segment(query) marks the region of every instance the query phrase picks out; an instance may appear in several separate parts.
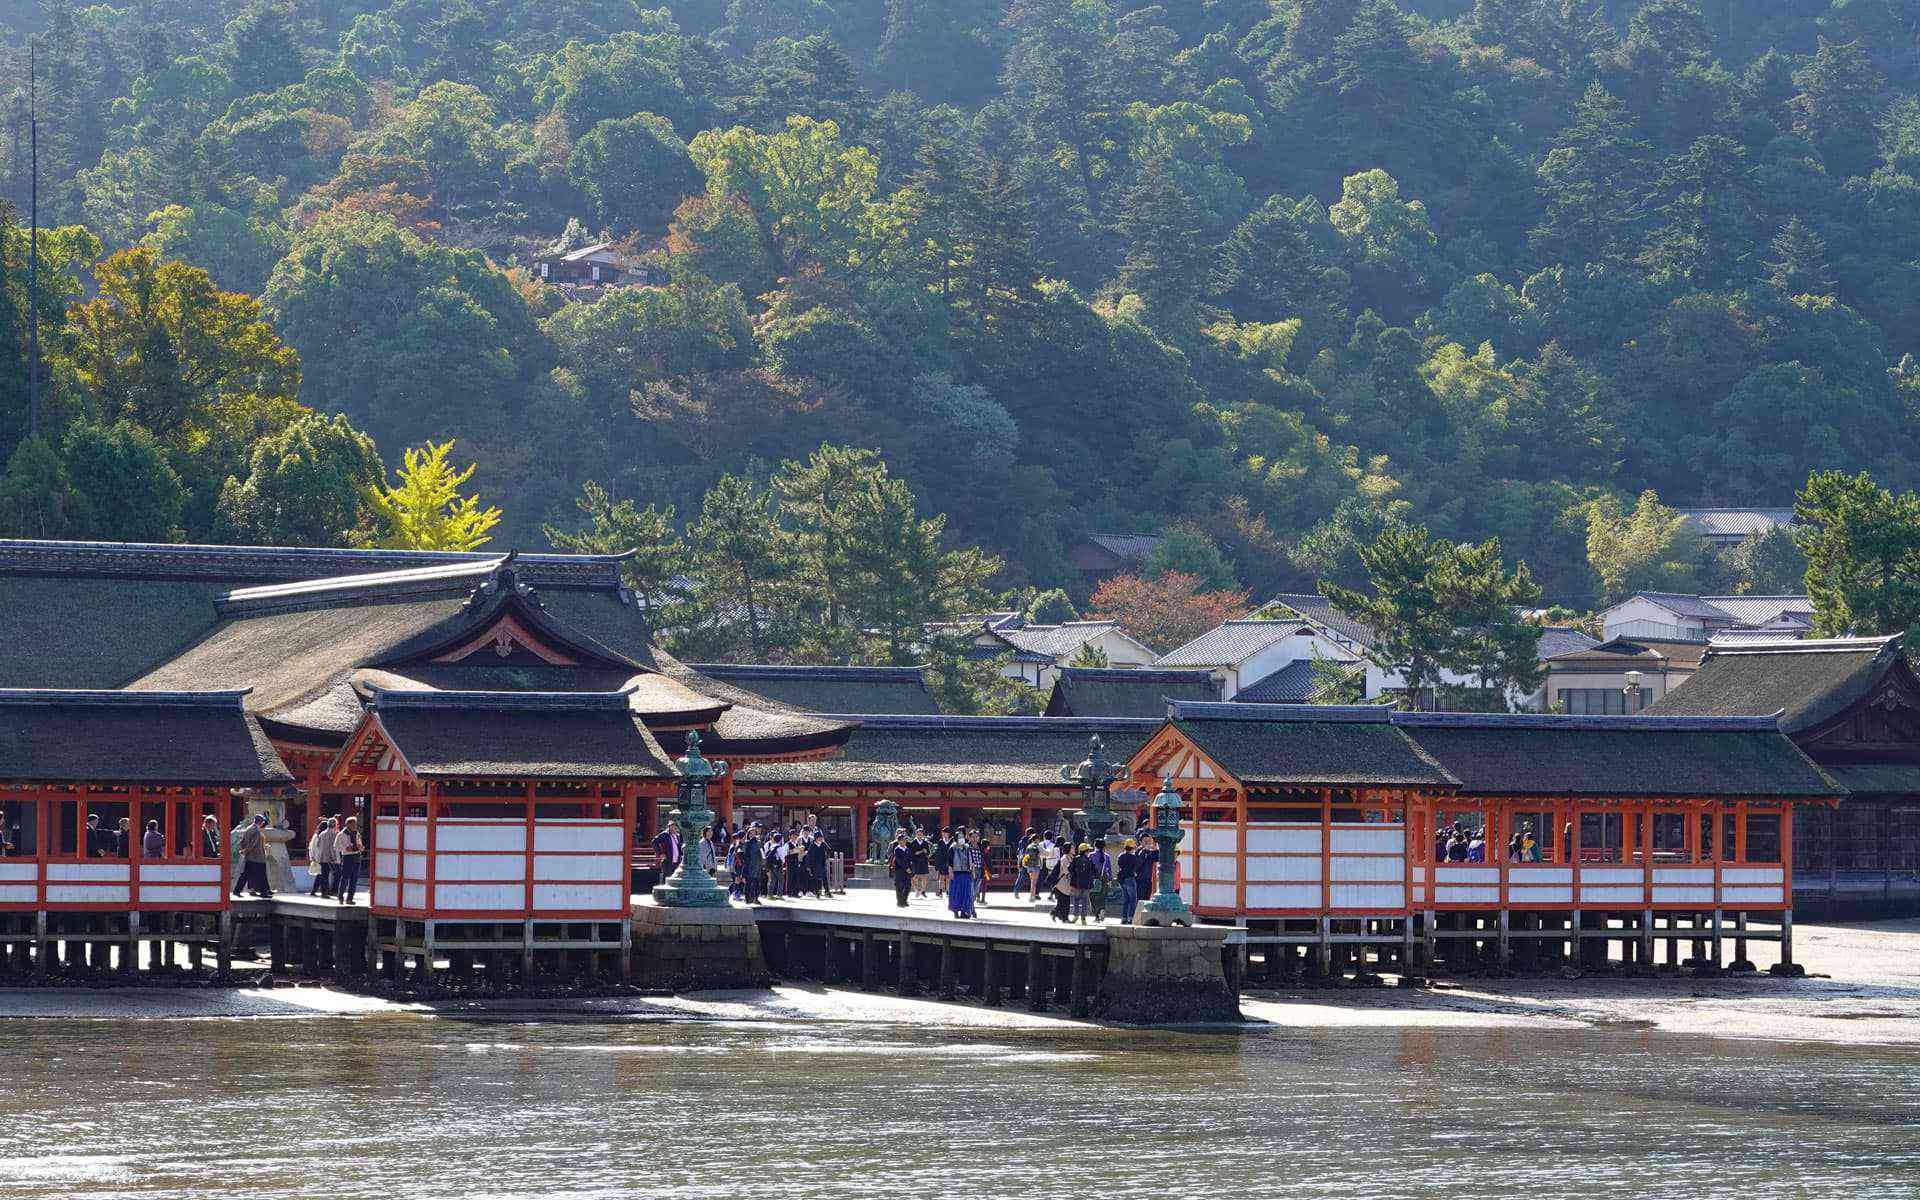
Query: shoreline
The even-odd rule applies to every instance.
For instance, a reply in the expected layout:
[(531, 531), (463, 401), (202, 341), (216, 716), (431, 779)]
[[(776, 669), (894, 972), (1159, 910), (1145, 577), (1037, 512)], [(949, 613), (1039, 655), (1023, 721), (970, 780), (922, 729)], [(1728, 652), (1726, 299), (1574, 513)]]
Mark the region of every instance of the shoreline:
[[(1836, 1045), (1920, 1046), (1920, 918), (1849, 925), (1801, 926), (1796, 930), (1797, 956), (1809, 972), (1802, 980), (1758, 974), (1714, 977), (1593, 975), (1444, 979), (1422, 989), (1335, 987), (1281, 990), (1250, 985), (1242, 997), (1243, 1024), (1192, 1027), (1226, 1032), (1305, 1032), (1368, 1029), (1635, 1029), (1666, 1034)], [(1006, 1030), (1139, 1030), (1051, 1013), (1031, 1014), (1015, 1005), (989, 1009), (975, 1003), (895, 996), (808, 983), (781, 983), (765, 990), (597, 998), (394, 1000), (310, 984), (264, 988), (87, 988), (43, 987), (0, 989), (0, 1019), (89, 1021), (214, 1019), (415, 1018), (552, 1021), (857, 1022)]]

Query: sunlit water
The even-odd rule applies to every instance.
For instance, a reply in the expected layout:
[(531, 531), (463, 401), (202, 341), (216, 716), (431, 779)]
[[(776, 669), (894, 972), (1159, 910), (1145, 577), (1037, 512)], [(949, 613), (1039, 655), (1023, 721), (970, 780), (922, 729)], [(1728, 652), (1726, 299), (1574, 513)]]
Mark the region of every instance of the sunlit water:
[(1074, 1197), (1501, 1197), (1906, 1196), (1920, 1194), (1920, 1054), (1899, 1050), (1794, 1046), (1607, 1031), (1045, 1032), (820, 1023), (482, 1022), (402, 1016), (362, 1020), (0, 1021), (0, 1197), (448, 1197), (934, 1197), (1069, 1200)]

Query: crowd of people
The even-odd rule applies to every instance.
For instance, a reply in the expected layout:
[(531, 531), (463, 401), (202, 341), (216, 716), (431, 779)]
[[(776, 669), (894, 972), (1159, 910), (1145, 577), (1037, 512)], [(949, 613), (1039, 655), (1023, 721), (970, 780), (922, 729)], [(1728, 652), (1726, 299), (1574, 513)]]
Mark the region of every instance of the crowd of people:
[[(753, 904), (772, 899), (827, 896), (831, 890), (828, 864), (831, 852), (826, 833), (815, 824), (792, 823), (785, 827), (767, 826), (755, 820), (743, 827), (716, 825), (703, 830), (697, 848), (701, 865), (712, 873), (724, 859), (731, 876), (731, 897)], [(669, 826), (652, 840), (659, 877), (664, 880), (681, 867), (686, 848), (677, 826)]]
[[(1014, 847), (1014, 867), (1009, 891), (1014, 902), (1040, 903), (1044, 895), (1051, 903), (1050, 918), (1065, 923), (1104, 921), (1110, 916), (1130, 923), (1141, 899), (1152, 893), (1160, 855), (1154, 843), (1127, 839), (1117, 856), (1105, 846), (1028, 828)], [(974, 919), (993, 881), (992, 860), (982, 830), (962, 827), (943, 829), (931, 836), (914, 829), (900, 829), (886, 856), (898, 907), (909, 907), (915, 898), (945, 897), (949, 911), (958, 919)]]
[[(1454, 822), (1437, 828), (1434, 843), (1434, 862), (1483, 863), (1487, 861), (1487, 843), (1484, 827), (1470, 827), (1460, 822)], [(1509, 835), (1506, 854), (1507, 861), (1518, 863), (1537, 863), (1543, 861), (1543, 846), (1535, 836), (1531, 822), (1523, 822)], [(1563, 834), (1563, 855), (1570, 855), (1571, 827), (1570, 822)]]

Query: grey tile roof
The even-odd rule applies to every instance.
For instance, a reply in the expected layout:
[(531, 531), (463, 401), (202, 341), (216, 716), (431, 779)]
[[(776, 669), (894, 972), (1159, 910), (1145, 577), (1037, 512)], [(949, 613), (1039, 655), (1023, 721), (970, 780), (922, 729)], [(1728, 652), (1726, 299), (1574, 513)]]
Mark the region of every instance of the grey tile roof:
[(1793, 617), (1796, 623), (1810, 624), (1814, 609), (1810, 598), (1806, 595), (1760, 596), (1701, 596), (1702, 601), (1730, 615), (1734, 620), (1743, 625), (1764, 625), (1783, 617)]
[(1717, 508), (1681, 508), (1674, 510), (1693, 523), (1708, 537), (1723, 539), (1738, 539), (1779, 526), (1793, 524), (1795, 510), (1788, 508), (1739, 509)]
[(1103, 669), (1064, 667), (1054, 685), (1044, 714), (1050, 717), (1115, 717), (1158, 718), (1164, 714), (1167, 700), (1218, 700), (1219, 688), (1208, 670)]
[(370, 709), (416, 776), (441, 778), (477, 776), (562, 779), (661, 779), (678, 774), (660, 747), (630, 709), (623, 693), (501, 693), (385, 692), (376, 694)]
[(1160, 545), (1162, 537), (1156, 534), (1108, 534), (1088, 534), (1086, 541), (1125, 561), (1144, 563)]
[(1601, 640), (1575, 628), (1563, 626), (1548, 626), (1543, 629), (1538, 646), (1537, 656), (1543, 661), (1556, 655), (1590, 649), (1599, 645)]
[(853, 667), (798, 665), (691, 664), (691, 669), (709, 679), (733, 683), (761, 695), (807, 712), (875, 714), (894, 713), (936, 714), (940, 711), (926, 681), (924, 667)]
[(1665, 592), (1642, 591), (1635, 593), (1635, 598), (1645, 599), (1677, 615), (1698, 618), (1709, 621), (1737, 621), (1733, 614), (1700, 596)]
[(291, 782), (292, 776), (273, 750), (260, 726), (246, 713), (240, 691), (147, 693), (7, 689), (0, 692), (0, 779), (15, 782), (248, 786)]
[(1336, 608), (1324, 597), (1317, 594), (1281, 594), (1273, 597), (1272, 601), (1282, 604), (1310, 622), (1363, 647), (1371, 647), (1377, 640), (1377, 633), (1369, 626), (1355, 620)]
[(1027, 624), (1016, 627), (1006, 626), (992, 631), (1025, 654), (1043, 656), (1049, 661), (1057, 661), (1070, 658), (1083, 646), (1109, 632), (1120, 631), (1119, 623), (1114, 621), (1076, 621), (1050, 625)]
[(1296, 620), (1272, 620), (1238, 619), (1228, 621), (1161, 656), (1153, 663), (1157, 667), (1217, 667), (1234, 665), (1271, 646), (1303, 631), (1307, 623)]
[(1243, 688), (1233, 697), (1236, 702), (1259, 703), (1309, 703), (1314, 699), (1315, 683), (1312, 660), (1296, 660), (1248, 687)]

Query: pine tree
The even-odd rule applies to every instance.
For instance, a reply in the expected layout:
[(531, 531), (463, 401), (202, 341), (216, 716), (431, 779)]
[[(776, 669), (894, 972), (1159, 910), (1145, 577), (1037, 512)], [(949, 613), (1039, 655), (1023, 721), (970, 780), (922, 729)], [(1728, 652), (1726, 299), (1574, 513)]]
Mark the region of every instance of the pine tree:
[(1772, 257), (1767, 264), (1766, 281), (1787, 296), (1813, 295), (1826, 296), (1834, 294), (1835, 282), (1828, 266), (1826, 241), (1796, 215), (1790, 219), (1771, 243)]
[(1796, 131), (1811, 139), (1824, 157), (1830, 173), (1841, 179), (1870, 172), (1877, 156), (1875, 120), (1878, 93), (1883, 79), (1867, 54), (1857, 43), (1835, 43), (1819, 38), (1818, 49), (1808, 65), (1793, 75), (1793, 83), (1801, 90), (1790, 101)]
[(699, 620), (736, 654), (745, 651), (752, 661), (766, 662), (776, 649), (785, 651), (792, 626), (784, 607), (783, 581), (789, 579), (795, 560), (791, 536), (781, 529), (769, 493), (746, 478), (730, 474), (722, 476), (705, 496), (700, 518), (689, 527), (688, 535)]
[(575, 504), (590, 523), (586, 529), (568, 532), (548, 523), (542, 530), (554, 548), (580, 553), (603, 554), (631, 554), (621, 564), (622, 579), (639, 605), (650, 630), (659, 631), (677, 627), (685, 618), (683, 610), (690, 594), (687, 576), (691, 565), (686, 546), (674, 523), (674, 507), (636, 509), (632, 499), (615, 500), (598, 482), (588, 481)]
[(1142, 165), (1137, 182), (1124, 192), (1116, 221), (1126, 240), (1127, 252), (1115, 284), (1122, 292), (1140, 295), (1155, 326), (1174, 329), (1197, 324), (1196, 309), (1209, 284), (1211, 252), (1199, 229), (1198, 203), (1179, 182), (1164, 154), (1157, 154)]
[(1647, 174), (1652, 154), (1650, 145), (1638, 137), (1632, 116), (1624, 104), (1596, 83), (1587, 89), (1575, 111), (1573, 122), (1559, 134), (1538, 171), (1544, 208), (1542, 222), (1528, 235), (1534, 254), (1544, 263), (1579, 264), (1625, 257), (1635, 239), (1642, 203), (1639, 181)]

